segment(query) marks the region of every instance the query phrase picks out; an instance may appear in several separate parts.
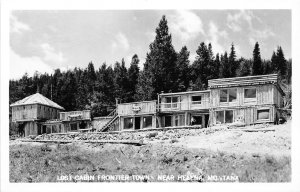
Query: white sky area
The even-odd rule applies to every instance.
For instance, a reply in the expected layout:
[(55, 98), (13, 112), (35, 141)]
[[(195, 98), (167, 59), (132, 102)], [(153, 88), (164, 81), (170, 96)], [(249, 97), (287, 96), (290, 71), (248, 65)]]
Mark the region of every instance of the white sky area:
[(150, 43), (154, 41), (155, 31), (163, 14), (167, 16), (169, 30), (172, 35), (172, 41), (176, 51), (180, 50), (185, 44), (190, 52), (191, 63), (195, 58), (197, 48), (201, 42), (211, 43), (214, 53), (220, 53), (229, 52), (231, 44), (234, 43), (238, 57), (251, 58), (255, 42), (259, 41), (262, 59), (270, 59), (273, 51), (280, 45), (283, 49), (286, 59), (291, 58), (291, 10), (285, 10), (141, 10), (91, 11), (11, 11), (10, 22), (10, 79), (20, 78), (26, 71), (31, 77), (36, 70), (40, 73), (52, 73), (54, 69), (68, 70), (76, 67), (85, 68), (91, 60), (98, 69), (105, 61), (108, 66), (124, 58), (128, 68), (133, 55), (137, 54), (140, 60), (140, 67), (142, 68)]

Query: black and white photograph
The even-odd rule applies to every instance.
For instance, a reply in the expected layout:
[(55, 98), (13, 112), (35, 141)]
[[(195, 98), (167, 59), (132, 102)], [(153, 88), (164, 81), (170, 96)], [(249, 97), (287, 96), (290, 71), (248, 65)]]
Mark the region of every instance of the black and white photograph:
[[(299, 173), (294, 167), (294, 143), (298, 136), (294, 130), (297, 119), (294, 93), (296, 81), (292, 73), (297, 74), (292, 54), (292, 44), (297, 43), (293, 38), (293, 8), (230, 8), (206, 9), (199, 6), (185, 8), (180, 6), (176, 8), (129, 8), (59, 9), (30, 9), (10, 8), (3, 13), (5, 22), (1, 24), (2, 45), (1, 54), (7, 58), (8, 63), (1, 62), (1, 115), (1, 145), (8, 153), (2, 154), (1, 165), (9, 172), (1, 173), (1, 180), (7, 182), (9, 186), (18, 185), (20, 190), (38, 185), (57, 184), (63, 185), (76, 184), (67, 190), (76, 191), (76, 185), (92, 186), (91, 182), (96, 184), (115, 183), (139, 184), (140, 190), (145, 183), (160, 184), (184, 183), (197, 188), (207, 184), (263, 184), (262, 188), (269, 184), (291, 184), (296, 182), (294, 175)], [(2, 30), (5, 23), (7, 30)]]

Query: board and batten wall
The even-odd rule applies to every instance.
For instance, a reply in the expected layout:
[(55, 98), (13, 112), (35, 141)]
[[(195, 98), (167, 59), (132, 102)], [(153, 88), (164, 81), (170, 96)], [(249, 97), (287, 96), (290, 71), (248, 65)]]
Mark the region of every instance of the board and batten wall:
[(31, 105), (17, 106), (13, 106), (12, 109), (12, 120), (13, 122), (18, 121), (23, 121), (35, 119), (37, 118), (37, 104), (33, 104)]
[(30, 104), (32, 105), (13, 106), (12, 109), (12, 121), (26, 121), (42, 119), (57, 119), (60, 111), (62, 111), (61, 110), (51, 107), (43, 105), (35, 104)]
[[(174, 111), (174, 110), (179, 111), (184, 111), (202, 109), (208, 109), (210, 106), (210, 93), (208, 92), (206, 93), (189, 93), (181, 94), (165, 95), (161, 96), (161, 106), (160, 108), (161, 112)], [(178, 97), (177, 107), (176, 109), (172, 108), (168, 108), (167, 106), (171, 104), (165, 102), (167, 97)], [(194, 104), (192, 101), (192, 97), (194, 96), (201, 96), (201, 104)]]
[[(137, 115), (148, 114), (152, 114), (156, 113), (156, 101), (146, 101), (142, 102), (126, 103), (118, 104), (117, 107), (117, 112), (119, 116), (124, 116)], [(134, 111), (134, 108), (138, 108), (139, 106), (140, 110), (138, 110)]]
[[(280, 99), (275, 101), (275, 98), (281, 97), (277, 94), (280, 94), (277, 88), (272, 84), (267, 84), (269, 85), (265, 85), (249, 86), (239, 87), (221, 88), (211, 89), (211, 106), (212, 108), (229, 106), (244, 106), (255, 105), (274, 104), (278, 104), (279, 100), (282, 100)], [(235, 102), (220, 102), (220, 90), (222, 90), (223, 89), (237, 89), (237, 97)], [(256, 100), (248, 101), (244, 97), (244, 89), (246, 88), (256, 88)]]

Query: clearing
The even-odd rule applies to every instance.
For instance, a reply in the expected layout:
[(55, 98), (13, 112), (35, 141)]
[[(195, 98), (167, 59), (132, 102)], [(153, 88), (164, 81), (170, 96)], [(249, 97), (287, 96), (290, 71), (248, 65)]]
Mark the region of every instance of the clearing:
[[(173, 182), (184, 181), (209, 182), (291, 182), (291, 159), (290, 155), (291, 143), (291, 121), (284, 124), (268, 126), (268, 129), (275, 129), (275, 131), (269, 131), (247, 132), (239, 130), (219, 128), (213, 128), (197, 130), (189, 129), (161, 131), (153, 131), (133, 133), (107, 134), (49, 135), (35, 138), (36, 140), (49, 139), (71, 139), (75, 142), (68, 144), (50, 144), (27, 142), (22, 142), (18, 139), (10, 141), (10, 182), (125, 182)], [(80, 142), (84, 140), (93, 140), (91, 139), (122, 140), (142, 140), (146, 145), (138, 146), (123, 144), (93, 144)], [(250, 126), (246, 129), (256, 127)]]

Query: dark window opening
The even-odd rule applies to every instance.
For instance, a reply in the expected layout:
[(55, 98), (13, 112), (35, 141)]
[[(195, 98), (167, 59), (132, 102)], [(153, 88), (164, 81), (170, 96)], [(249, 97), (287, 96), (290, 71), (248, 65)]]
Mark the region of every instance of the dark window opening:
[(140, 129), (140, 119), (142, 118), (138, 117), (135, 117), (135, 129), (138, 130)]
[(165, 127), (171, 127), (172, 125), (172, 116), (165, 116)]
[(192, 103), (195, 104), (201, 104), (202, 96), (192, 96)]
[(192, 116), (191, 119), (191, 125), (202, 125), (202, 116)]
[(247, 98), (256, 98), (256, 88), (252, 88), (248, 89), (244, 89), (244, 97)]
[(148, 117), (143, 117), (143, 128), (152, 128), (152, 116), (146, 116)]
[(220, 102), (236, 102), (237, 94), (237, 89), (223, 89), (225, 90), (220, 90)]
[(229, 111), (217, 111), (216, 114), (216, 118), (217, 124), (228, 123), (232, 123), (233, 121), (233, 111), (231, 110), (227, 110)]
[(73, 130), (77, 130), (77, 123), (73, 123), (71, 124), (70, 125), (72, 132)]
[(124, 118), (124, 129), (133, 129), (133, 118)]

